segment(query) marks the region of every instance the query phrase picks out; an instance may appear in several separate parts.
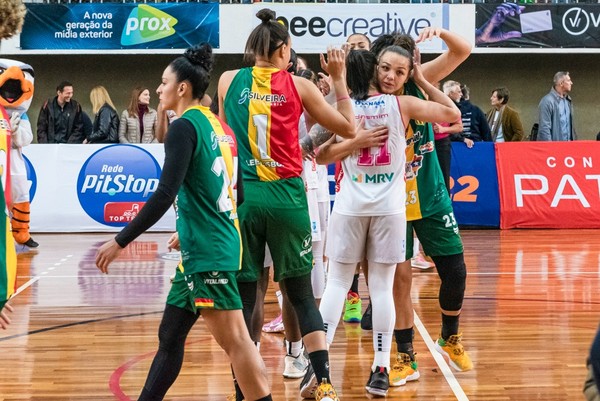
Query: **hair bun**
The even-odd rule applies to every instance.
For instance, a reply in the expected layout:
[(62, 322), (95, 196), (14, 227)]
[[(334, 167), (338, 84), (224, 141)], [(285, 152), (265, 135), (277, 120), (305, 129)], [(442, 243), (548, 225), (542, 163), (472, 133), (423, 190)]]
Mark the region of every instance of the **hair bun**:
[(206, 43), (201, 43), (189, 48), (185, 51), (184, 56), (193, 64), (198, 65), (203, 68), (207, 71), (211, 71), (214, 61), (211, 44)]
[(268, 22), (276, 20), (276, 12), (270, 9), (265, 8), (260, 10), (259, 10), (256, 15), (263, 23), (268, 23)]

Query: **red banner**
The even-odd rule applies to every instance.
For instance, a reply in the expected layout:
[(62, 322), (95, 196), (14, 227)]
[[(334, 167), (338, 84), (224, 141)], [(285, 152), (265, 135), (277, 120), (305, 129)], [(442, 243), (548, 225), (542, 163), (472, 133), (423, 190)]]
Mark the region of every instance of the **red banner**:
[(502, 229), (517, 228), (600, 228), (600, 142), (587, 141), (575, 142), (535, 142), (501, 143), (496, 145), (496, 157), (500, 195), (501, 212), (500, 225)]

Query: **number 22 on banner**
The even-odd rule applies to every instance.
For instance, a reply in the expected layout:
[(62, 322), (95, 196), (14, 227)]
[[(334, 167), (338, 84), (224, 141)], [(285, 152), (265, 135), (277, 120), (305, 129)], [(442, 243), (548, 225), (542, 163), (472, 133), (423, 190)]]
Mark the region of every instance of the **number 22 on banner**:
[[(451, 199), (456, 202), (477, 202), (477, 194), (474, 193), (479, 187), (479, 181), (477, 177), (471, 176), (461, 176), (456, 180), (461, 187), (457, 191), (451, 195)], [(450, 176), (450, 186), (451, 194), (455, 184), (455, 180)]]

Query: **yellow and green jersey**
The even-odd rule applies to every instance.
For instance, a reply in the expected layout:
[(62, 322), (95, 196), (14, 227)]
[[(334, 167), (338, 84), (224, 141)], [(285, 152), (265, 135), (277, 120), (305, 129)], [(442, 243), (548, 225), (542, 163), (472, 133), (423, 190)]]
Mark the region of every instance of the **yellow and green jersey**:
[(237, 162), (237, 147), (235, 137), (230, 128), (206, 107), (196, 106), (186, 110), (181, 117), (193, 125), (197, 138), (197, 145), (182, 185), (177, 196), (177, 230), (180, 240), (182, 262), (178, 268), (186, 274), (216, 271), (236, 271), (240, 269), (242, 245), (236, 206)]
[[(451, 206), (451, 201), (447, 192), (435, 149), (434, 134), (430, 123), (421, 121), (411, 120), (406, 132), (406, 169), (405, 173), (406, 181), (406, 212), (408, 221), (418, 220), (432, 215)], [(411, 78), (404, 86), (404, 94), (424, 99), (422, 92)]]
[(302, 155), (298, 139), (298, 122), (303, 109), (301, 99), (294, 85), (292, 76), (288, 72), (274, 68), (251, 67), (242, 69), (235, 76), (225, 96), (224, 110), (228, 123), (236, 134), (244, 181), (273, 181), (301, 176), (302, 171)]

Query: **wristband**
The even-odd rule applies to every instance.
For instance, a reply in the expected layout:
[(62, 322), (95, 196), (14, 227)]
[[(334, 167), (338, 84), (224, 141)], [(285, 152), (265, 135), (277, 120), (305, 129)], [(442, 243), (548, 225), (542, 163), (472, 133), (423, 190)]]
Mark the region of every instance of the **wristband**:
[(351, 98), (348, 96), (343, 96), (341, 97), (337, 97), (336, 100), (338, 102), (349, 99)]

